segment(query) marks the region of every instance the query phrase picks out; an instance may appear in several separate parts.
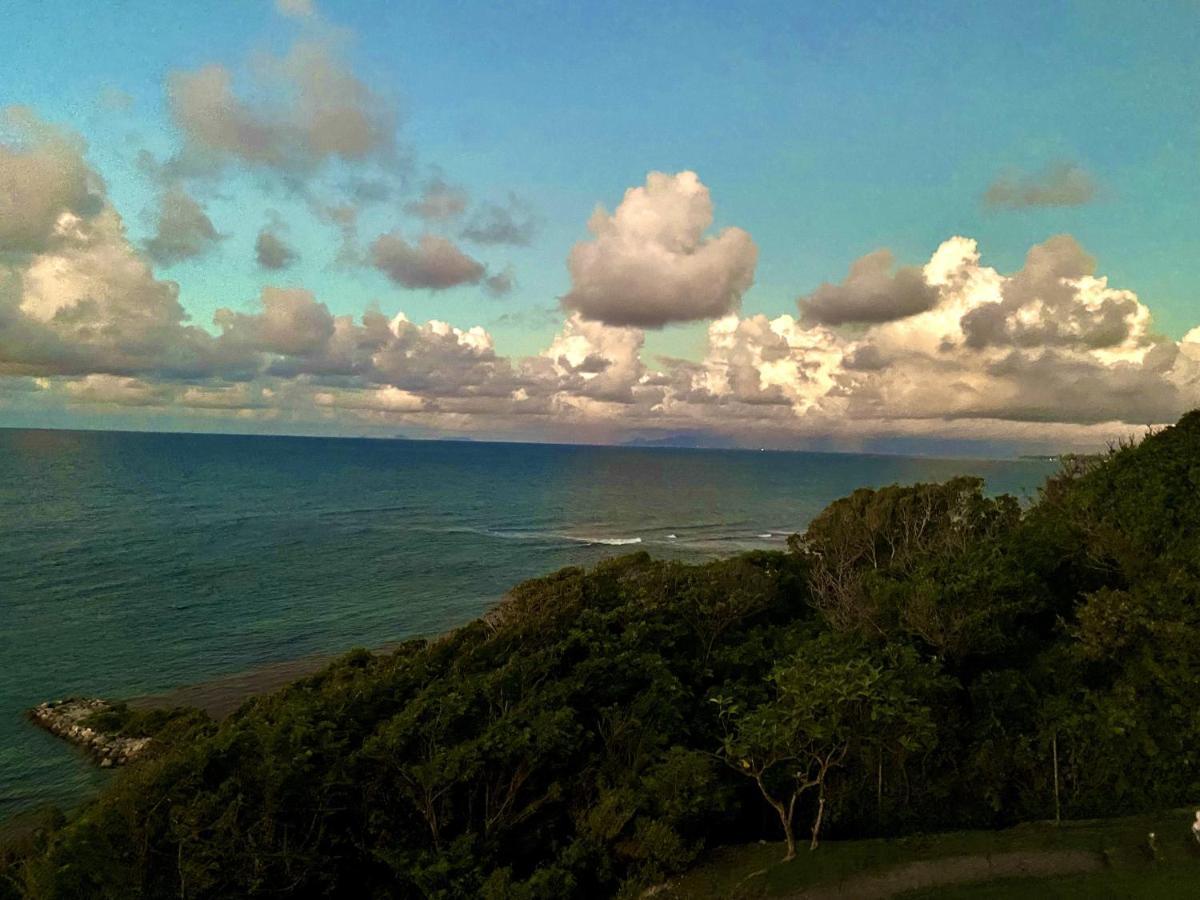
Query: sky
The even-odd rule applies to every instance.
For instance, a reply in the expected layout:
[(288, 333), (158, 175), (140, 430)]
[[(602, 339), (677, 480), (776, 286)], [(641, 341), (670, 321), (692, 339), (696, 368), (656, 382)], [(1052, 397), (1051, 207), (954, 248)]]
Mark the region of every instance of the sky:
[(62, 1), (8, 6), (0, 49), (0, 425), (602, 442), (663, 438), (785, 448), (1045, 452), (1087, 448), (1178, 417), (1200, 398), (1200, 5), (1194, 2), (1118, 3), (405, 3), (257, 0), (178, 4), (112, 0), (89, 10)]

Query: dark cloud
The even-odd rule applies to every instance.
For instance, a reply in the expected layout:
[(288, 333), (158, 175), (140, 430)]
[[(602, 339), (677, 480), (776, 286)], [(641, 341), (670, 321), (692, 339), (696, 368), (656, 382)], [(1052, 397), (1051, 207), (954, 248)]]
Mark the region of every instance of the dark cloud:
[(893, 256), (889, 250), (880, 249), (859, 258), (851, 264), (847, 278), (839, 285), (824, 283), (812, 293), (799, 299), (798, 303), (804, 323), (831, 325), (878, 323), (907, 317), (929, 310), (938, 302), (938, 290), (926, 283), (920, 268), (904, 267), (893, 272)]
[(441, 290), (464, 284), (477, 284), (485, 278), (486, 270), (484, 266), (464, 253), (450, 241), (443, 237), (427, 234), (421, 236), (415, 245), (408, 242), (395, 231), (381, 236), (370, 247), (371, 264), (385, 274), (396, 284), (412, 289), (426, 288), (433, 290)]
[(223, 237), (216, 229), (201, 204), (179, 187), (167, 189), (161, 196), (156, 233), (145, 242), (145, 249), (153, 260), (162, 265), (168, 265), (202, 255), (212, 249)]
[(290, 266), (297, 258), (296, 252), (280, 237), (276, 225), (268, 225), (258, 232), (255, 244), (256, 260), (261, 267), (272, 270), (279, 270)]
[(996, 208), (1018, 209), (1033, 207), (1067, 207), (1087, 204), (1095, 198), (1097, 189), (1092, 177), (1082, 168), (1072, 163), (1060, 162), (1049, 166), (1038, 172), (1030, 174), (1010, 173), (1001, 176), (985, 191), (984, 200), (986, 205)]

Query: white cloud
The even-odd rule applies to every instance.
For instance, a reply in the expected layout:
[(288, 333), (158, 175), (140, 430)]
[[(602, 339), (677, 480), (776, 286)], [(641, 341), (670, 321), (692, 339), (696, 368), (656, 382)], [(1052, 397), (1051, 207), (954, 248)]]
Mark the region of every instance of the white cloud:
[(704, 236), (714, 220), (710, 193), (695, 173), (687, 171), (672, 175), (650, 172), (644, 186), (629, 189), (613, 214), (598, 207), (587, 225), (594, 238), (576, 244), (567, 259), (573, 287), (562, 299), (563, 307), (588, 319), (620, 326), (659, 327), (668, 323), (717, 318), (739, 309), (743, 293), (752, 285), (758, 250), (747, 232), (730, 226), (713, 236)]
[(626, 403), (634, 400), (633, 388), (641, 382), (645, 370), (639, 355), (644, 343), (644, 335), (639, 329), (607, 326), (586, 320), (576, 313), (567, 319), (561, 331), (542, 355), (552, 363), (555, 373), (561, 381), (559, 389), (568, 393), (600, 400)]
[[(0, 225), (0, 387), (10, 405), (18, 394), (70, 405), (194, 411), (196, 415), (416, 423), (429, 428), (606, 440), (649, 430), (703, 431), (743, 442), (785, 444), (813, 436), (862, 441), (879, 434), (1093, 442), (1122, 429), (1171, 420), (1200, 401), (1200, 327), (1177, 343), (1155, 334), (1150, 311), (1132, 291), (1110, 285), (1091, 258), (1071, 237), (1059, 236), (1031, 248), (1021, 269), (1006, 274), (986, 265), (975, 242), (962, 236), (944, 241), (924, 267), (895, 274), (885, 253), (865, 257), (842, 285), (827, 290), (816, 318), (737, 314), (728, 285), (750, 283), (754, 253), (747, 235), (703, 237), (712, 220), (707, 192), (692, 174), (651, 176), (646, 187), (633, 189), (614, 215), (598, 212), (586, 251), (592, 261), (575, 274), (575, 288), (633, 284), (633, 294), (601, 293), (607, 319), (574, 310), (541, 354), (517, 359), (500, 355), (488, 330), (435, 320), (419, 323), (370, 308), (360, 316), (336, 315), (313, 293), (298, 287), (266, 287), (253, 308), (219, 308), (211, 330), (190, 323), (174, 282), (157, 278), (82, 156), (82, 144), (25, 117), (20, 138), (0, 145), (0, 173), (16, 179), (26, 204)], [(400, 285), (433, 288), (486, 281), (487, 270), (444, 238), (428, 236), (413, 244), (387, 234), (373, 248), (376, 263)], [(634, 317), (653, 325), (699, 314), (714, 309), (701, 359), (646, 361), (642, 328), (620, 323)]]

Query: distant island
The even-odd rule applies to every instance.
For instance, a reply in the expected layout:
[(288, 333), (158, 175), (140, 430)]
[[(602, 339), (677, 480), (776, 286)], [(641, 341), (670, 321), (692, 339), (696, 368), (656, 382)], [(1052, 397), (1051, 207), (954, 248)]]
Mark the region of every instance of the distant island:
[[(192, 709), (152, 712), (103, 703), (77, 721), (104, 760), (114, 747), (138, 747), (97, 799), (70, 813), (50, 812), (0, 846), (0, 898), (345, 896), (511, 898), (724, 896), (730, 861), (746, 863), (728, 889), (760, 897), (766, 871), (784, 883), (855, 870), (824, 862), (827, 842), (976, 828), (975, 836), (921, 840), (955, 859), (944, 870), (1045, 877), (1067, 871), (1109, 879), (1111, 867), (1131, 866), (1148, 885), (1168, 862), (1195, 866), (1188, 812), (1165, 814), (1200, 795), (1200, 411), (1173, 426), (1095, 457), (1073, 457), (1027, 507), (1011, 496), (989, 496), (979, 478), (855, 491), (827, 507), (781, 551), (759, 551), (701, 564), (656, 560), (644, 552), (613, 558), (590, 569), (568, 568), (518, 585), (486, 615), (437, 639), (408, 641), (382, 654), (359, 650), (218, 720)], [(920, 885), (937, 866), (911, 864), (896, 884)], [(988, 830), (1038, 821), (989, 842)], [(1110, 826), (1090, 820), (1135, 814)]]

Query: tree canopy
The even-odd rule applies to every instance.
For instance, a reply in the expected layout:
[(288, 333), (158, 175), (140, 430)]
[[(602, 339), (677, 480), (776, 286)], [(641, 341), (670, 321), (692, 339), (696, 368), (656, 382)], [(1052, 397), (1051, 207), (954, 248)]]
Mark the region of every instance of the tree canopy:
[(860, 491), (834, 503), (778, 553), (753, 553), (699, 565), (654, 560), (644, 553), (612, 559), (588, 571), (571, 568), (519, 585), (489, 614), (437, 640), (410, 641), (389, 654), (355, 651), (314, 676), (252, 701), (220, 724), (192, 715), (163, 719), (154, 754), (123, 771), (97, 799), (0, 858), (0, 897), (75, 898), (322, 896), (544, 898), (636, 895), (717, 843), (792, 836), (794, 822), (805, 822), (812, 838), (1007, 824), (1024, 819), (1109, 815), (1177, 804), (1200, 794), (1200, 412), (1172, 427), (1093, 459), (1070, 461), (1026, 510), (1014, 498), (989, 496), (978, 478)]

